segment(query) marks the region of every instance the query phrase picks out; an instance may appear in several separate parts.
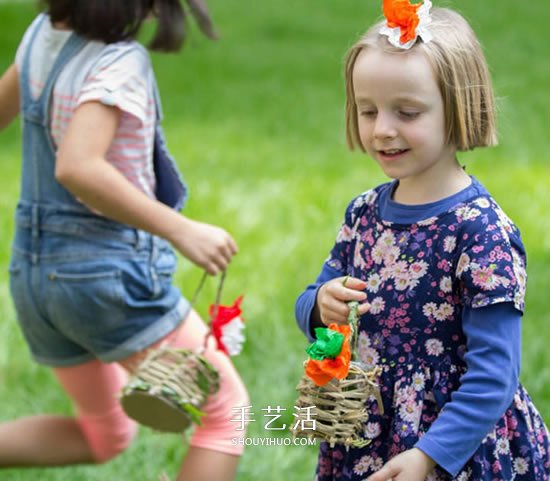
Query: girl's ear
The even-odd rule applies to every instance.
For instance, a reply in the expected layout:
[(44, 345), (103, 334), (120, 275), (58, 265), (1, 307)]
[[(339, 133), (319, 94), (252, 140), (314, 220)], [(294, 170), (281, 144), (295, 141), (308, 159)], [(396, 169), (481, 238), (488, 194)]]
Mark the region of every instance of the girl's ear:
[(210, 17), (207, 6), (205, 0), (186, 0), (186, 2), (192, 15), (195, 19), (201, 31), (208, 37), (212, 39), (217, 40), (219, 37), (214, 28), (213, 23)]

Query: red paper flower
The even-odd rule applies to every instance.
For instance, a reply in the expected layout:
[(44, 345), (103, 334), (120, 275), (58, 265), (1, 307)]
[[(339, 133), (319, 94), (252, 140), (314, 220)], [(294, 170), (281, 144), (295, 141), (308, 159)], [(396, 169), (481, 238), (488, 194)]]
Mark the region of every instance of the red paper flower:
[(221, 305), (217, 306), (211, 305), (208, 311), (211, 317), (216, 309), (215, 316), (211, 322), (211, 331), (216, 341), (218, 349), (231, 356), (238, 355), (241, 351), (245, 338), (242, 332), (244, 329), (244, 324), (241, 313), (240, 305), (244, 296), (240, 295), (236, 300), (232, 306), (225, 306)]

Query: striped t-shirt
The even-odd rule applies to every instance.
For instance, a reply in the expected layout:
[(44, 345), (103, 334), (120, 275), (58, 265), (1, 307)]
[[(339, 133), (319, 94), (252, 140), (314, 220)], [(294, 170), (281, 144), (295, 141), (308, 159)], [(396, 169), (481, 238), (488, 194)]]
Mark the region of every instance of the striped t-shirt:
[[(95, 101), (119, 108), (121, 112), (120, 120), (115, 137), (106, 155), (107, 161), (114, 165), (127, 179), (149, 196), (154, 197), (155, 179), (152, 162), (155, 124), (155, 107), (153, 89), (153, 73), (148, 52), (138, 42), (130, 41), (107, 44), (97, 41), (89, 41), (67, 64), (56, 79), (52, 95), (50, 131), (55, 145), (60, 145), (68, 125), (76, 108), (84, 102)], [(53, 28), (48, 17), (40, 24), (40, 15), (31, 25), (25, 34), (16, 54), (16, 65), (20, 71), (25, 51), (34, 30), (39, 27), (30, 56), (30, 72), (31, 94), (36, 98), (40, 93), (56, 58), (71, 32)]]

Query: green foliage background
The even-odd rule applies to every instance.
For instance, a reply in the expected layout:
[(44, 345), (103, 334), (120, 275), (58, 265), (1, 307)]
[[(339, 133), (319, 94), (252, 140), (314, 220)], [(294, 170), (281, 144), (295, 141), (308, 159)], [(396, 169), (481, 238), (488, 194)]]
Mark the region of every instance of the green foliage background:
[[(291, 2), (259, 2), (251, 0), (208, 0), (222, 38), (217, 44), (205, 40), (192, 25), (189, 43), (179, 55), (152, 55), (164, 102), (165, 124), (169, 145), (179, 161), (193, 192), (185, 215), (223, 226), (234, 234), (241, 248), (231, 267), (224, 299), (228, 302), (243, 292), (249, 340), (244, 353), (235, 361), (249, 388), (256, 421), (251, 424), (250, 437), (266, 437), (282, 433), (265, 430), (261, 408), (278, 405), (289, 409), (282, 421), (289, 424), (306, 343), (292, 319), (295, 296), (316, 276), (333, 241), (347, 202), (355, 195), (386, 180), (368, 156), (348, 153), (344, 143), (342, 61), (345, 51), (372, 21), (380, 16), (380, 0), (295, 0)], [(550, 418), (550, 359), (548, 343), (550, 272), (550, 216), (546, 210), (550, 202), (550, 155), (547, 129), (550, 113), (547, 20), (550, 16), (550, 4), (542, 0), (485, 2), (444, 0), (443, 4), (458, 9), (470, 19), (484, 46), (492, 71), (499, 100), (501, 146), (464, 154), (461, 160), (489, 189), (521, 229), (528, 254), (528, 291), (523, 333), (522, 379), (545, 418)], [(46, 412), (69, 413), (71, 409), (48, 370), (31, 362), (17, 325), (9, 295), (7, 272), (14, 211), (18, 193), (20, 129), (16, 122), (0, 135), (0, 417), (4, 420), (27, 414)], [(155, 480), (163, 469), (173, 475), (185, 450), (179, 437), (158, 435), (143, 429), (138, 439), (125, 454), (103, 466), (0, 471), (0, 479), (17, 481), (106, 480)], [(239, 469), (239, 480), (312, 479), (317, 449), (292, 446), (253, 446), (246, 451)], [(16, 46), (36, 11), (32, 2), (0, 2), (0, 71), (13, 61)], [(199, 281), (200, 272), (183, 259), (176, 280), (189, 296)], [(216, 288), (212, 280), (197, 307), (204, 315)]]

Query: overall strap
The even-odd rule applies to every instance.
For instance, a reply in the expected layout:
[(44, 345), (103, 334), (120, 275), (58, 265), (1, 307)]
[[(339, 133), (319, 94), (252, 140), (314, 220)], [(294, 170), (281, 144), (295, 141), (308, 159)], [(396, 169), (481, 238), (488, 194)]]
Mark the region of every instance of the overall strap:
[(158, 125), (162, 120), (163, 118), (162, 106), (157, 82), (154, 73), (151, 74), (152, 81), (154, 101), (155, 101), (156, 113), (156, 121)]
[(30, 86), (30, 54), (37, 34), (46, 18), (46, 14), (42, 14), (37, 21), (32, 32), (27, 46), (24, 52), (20, 75), (19, 76), (19, 83), (22, 108), (28, 105), (33, 101)]
[(48, 18), (46, 14), (42, 14), (32, 32), (31, 37), (24, 53), (22, 68), (20, 79), (20, 87), (23, 109), (31, 105), (41, 105), (41, 108), (35, 107), (35, 114), (42, 116), (42, 124), (47, 127), (49, 119), (49, 109), (51, 96), (56, 79), (63, 68), (83, 47), (87, 42), (86, 38), (81, 37), (74, 33), (71, 34), (62, 47), (50, 71), (43, 88), (38, 98), (34, 100), (31, 93), (30, 80), (30, 60), (33, 47), (35, 43), (37, 34), (44, 22)]
[(169, 152), (166, 143), (161, 123), (163, 115), (159, 91), (154, 72), (151, 75), (156, 114), (153, 160), (153, 165), (156, 183), (155, 195), (158, 200), (166, 205), (179, 211), (184, 205), (188, 195), (188, 191), (187, 186), (183, 178), (175, 161)]
[(43, 125), (48, 126), (49, 124), (51, 97), (55, 82), (60, 73), (65, 66), (84, 46), (87, 42), (87, 40), (73, 32), (64, 44), (53, 65), (40, 95), (37, 101), (41, 106), (42, 110), (43, 118), (46, 123)]
[(35, 21), (34, 29), (30, 34), (29, 41), (23, 53), (23, 59), (20, 80), (21, 106), (23, 121), (23, 173), (21, 177), (21, 202), (33, 202), (33, 235), (38, 239), (38, 205), (42, 202), (68, 204), (72, 205), (77, 203), (68, 192), (57, 183), (54, 177), (55, 157), (55, 146), (50, 130), (50, 113), (52, 92), (57, 78), (65, 66), (86, 44), (87, 40), (73, 33), (68, 33), (66, 39), (52, 65), (39, 96), (35, 100), (32, 96), (30, 68), (32, 63), (39, 30), (44, 27), (44, 22), (49, 20), (47, 15), (43, 14)]

